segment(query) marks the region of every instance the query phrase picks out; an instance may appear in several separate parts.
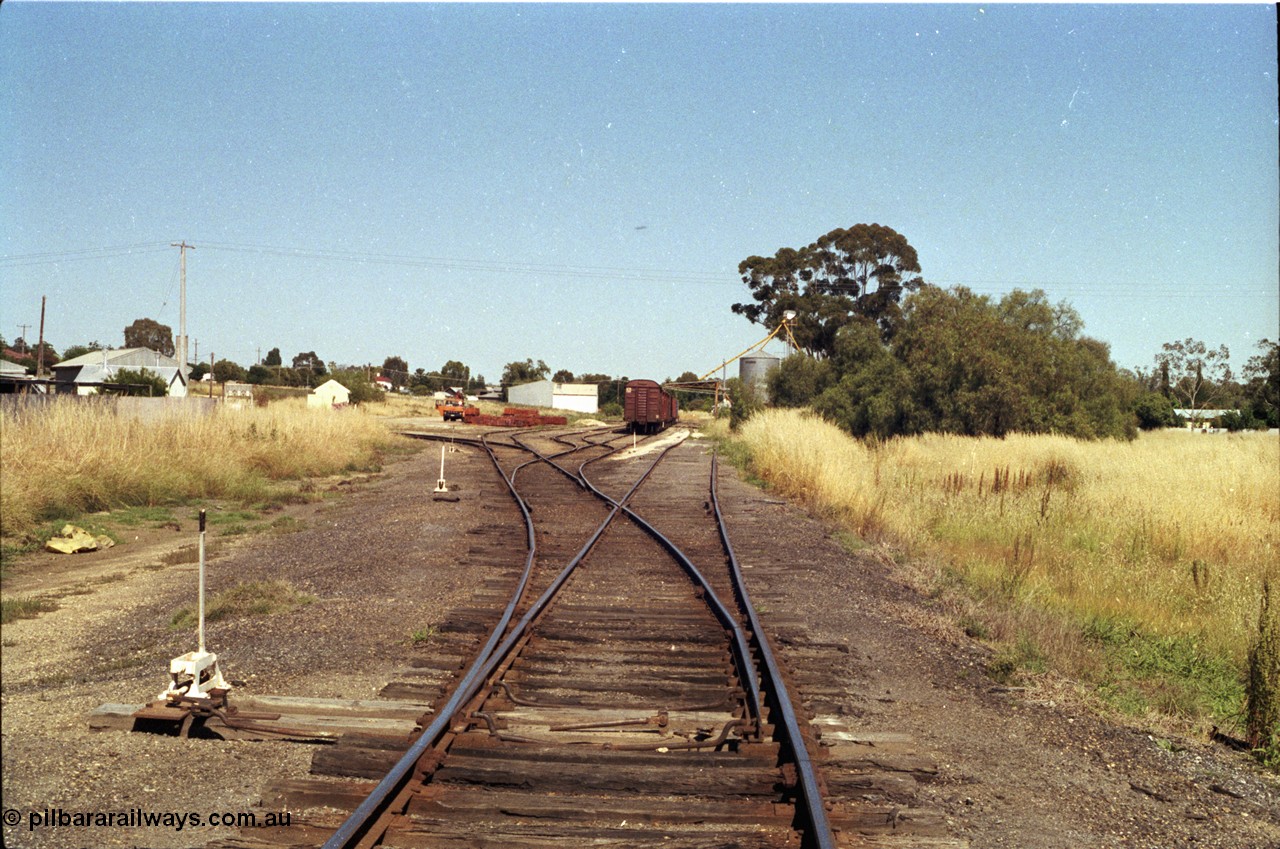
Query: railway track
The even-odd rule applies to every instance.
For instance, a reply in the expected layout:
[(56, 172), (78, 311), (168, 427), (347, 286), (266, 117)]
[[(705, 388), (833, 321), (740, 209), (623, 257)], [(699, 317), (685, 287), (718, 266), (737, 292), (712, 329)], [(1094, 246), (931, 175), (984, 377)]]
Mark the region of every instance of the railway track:
[[(432, 663), (390, 685), (383, 695), (432, 703), (407, 751), (404, 741), (355, 735), (317, 753), (313, 771), (377, 780), (371, 782), (299, 781), (277, 789), (277, 801), (308, 810), (303, 822), (273, 834), (247, 833), (216, 845), (241, 849), (266, 846), (531, 847), (570, 846), (758, 847), (864, 845), (853, 837), (907, 835), (911, 819), (873, 787), (853, 811), (846, 781), (832, 805), (817, 764), (827, 753), (799, 703), (790, 696), (779, 658), (753, 608), (717, 505), (715, 464), (702, 451), (672, 442), (660, 450), (628, 451), (632, 438), (598, 431), (573, 434), (509, 434), (472, 445), (487, 452), (524, 527), (495, 523), (472, 552), (503, 562), (471, 608), (456, 611), (445, 627), (454, 642)], [(829, 807), (845, 829), (838, 843)], [(526, 555), (519, 564), (511, 551), (523, 544)]]

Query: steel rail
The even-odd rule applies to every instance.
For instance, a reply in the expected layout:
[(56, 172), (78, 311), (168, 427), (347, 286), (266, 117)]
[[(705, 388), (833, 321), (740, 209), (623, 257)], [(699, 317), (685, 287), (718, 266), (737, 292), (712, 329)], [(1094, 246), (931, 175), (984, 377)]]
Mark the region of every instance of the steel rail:
[[(512, 483), (500, 466), (492, 448), (486, 443), (483, 433), (479, 439), (460, 440), (486, 451), (523, 516), (526, 526), (528, 551), (522, 575), (515, 591), (477, 659), (434, 721), (323, 845), (323, 849), (338, 849), (355, 845), (389, 799), (403, 787), (420, 757), (436, 742), (453, 719), (453, 715), (471, 697), (465, 694), (476, 674), (478, 665), (492, 653), (510, 621), (531, 575), (536, 551), (536, 542), (531, 515), (526, 505), (516, 492)], [(454, 441), (433, 435), (419, 434), (404, 434), (411, 437), (434, 441)]]
[[(733, 634), (732, 642), (734, 661), (741, 680), (748, 691), (748, 711), (755, 724), (755, 734), (760, 734), (763, 727), (761, 712), (762, 698), (748, 639), (739, 621), (722, 602), (713, 587), (692, 562), (678, 547), (640, 516), (623, 505), (630, 497), (630, 492), (619, 503), (595, 486), (584, 474), (585, 467), (603, 458), (593, 458), (580, 465), (576, 475), (552, 460), (560, 454), (543, 457), (547, 463), (617, 509), (621, 507), (636, 524), (659, 543), (693, 579), (703, 591), (705, 599), (720, 624)], [(676, 443), (663, 451), (663, 456), (680, 443)], [(519, 443), (529, 451), (536, 450)]]
[[(503, 634), (528, 583), (536, 553), (536, 542), (531, 513), (513, 485), (516, 469), (508, 479), (494, 453), (482, 436), (480, 443), (488, 453), (521, 511), (526, 523), (529, 551), (521, 580), (499, 623), (493, 631), (482, 652), (455, 689), (451, 697), (432, 722), (361, 803), (323, 845), (323, 849), (347, 849), (360, 841), (393, 795), (398, 795), (408, 782), (419, 759), (445, 734), (459, 710), (482, 689), (490, 675), (520, 638), (530, 622), (547, 604), (602, 535), (607, 527), (623, 508), (620, 502), (570, 563), (503, 639)], [(661, 454), (625, 496), (623, 502), (630, 498), (666, 455), (671, 448)]]
[(711, 500), (722, 542), (742, 608), (758, 643), (764, 675), (769, 679), (769, 688), (783, 721), (797, 769), (797, 775), (805, 810), (811, 826), (810, 834), (820, 849), (834, 849), (836, 843), (822, 798), (815, 767), (810, 757), (801, 732), (799, 721), (768, 638), (752, 606), (742, 573), (730, 540), (718, 499), (718, 455), (713, 453), (710, 489)]
[[(658, 542), (681, 566), (703, 591), (705, 600), (722, 626), (732, 633), (733, 656), (740, 678), (748, 692), (747, 705), (749, 714), (755, 725), (754, 734), (761, 735), (763, 727), (761, 688), (752, 658), (749, 641), (740, 622), (720, 599), (713, 586), (681, 549), (652, 525), (625, 505), (630, 493), (620, 501), (616, 501), (596, 487), (584, 474), (585, 467), (600, 457), (583, 463), (579, 468), (578, 477), (587, 488), (599, 497), (621, 509), (638, 526)], [(681, 443), (675, 443), (664, 452), (669, 451)]]

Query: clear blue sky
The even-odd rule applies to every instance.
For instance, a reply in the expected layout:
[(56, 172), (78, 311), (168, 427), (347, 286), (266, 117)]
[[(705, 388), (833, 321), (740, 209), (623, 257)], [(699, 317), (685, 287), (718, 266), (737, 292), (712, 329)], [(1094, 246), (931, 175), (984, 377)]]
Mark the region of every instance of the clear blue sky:
[(870, 221), (897, 228), (917, 249), (926, 280), (995, 294), (1036, 286), (1081, 312), (1087, 334), (1109, 343), (1118, 366), (1150, 365), (1162, 342), (1189, 337), (1229, 346), (1238, 369), (1260, 338), (1280, 336), (1276, 11), (1274, 6), (693, 5), (69, 4), (6, 1), (0, 15), (0, 334), (36, 339), (41, 295), (49, 296), (46, 338), (59, 349), (93, 340), (122, 345), (124, 326), (144, 316), (178, 327), (178, 250), (167, 246), (183, 239), (197, 247), (188, 256), (188, 331), (200, 349), (247, 364), (274, 346), (288, 359), (313, 349), (326, 361), (379, 363), (393, 353), (429, 371), (457, 358), (494, 381), (509, 360), (544, 359), (552, 368), (660, 378), (707, 370), (765, 335), (728, 308), (748, 295), (735, 270), (744, 257), (804, 245), (832, 229)]

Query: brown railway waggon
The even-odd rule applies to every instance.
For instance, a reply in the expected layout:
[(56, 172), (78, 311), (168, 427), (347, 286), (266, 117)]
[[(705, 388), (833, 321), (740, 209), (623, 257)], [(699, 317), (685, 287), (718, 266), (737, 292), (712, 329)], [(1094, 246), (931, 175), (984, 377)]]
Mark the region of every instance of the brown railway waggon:
[(653, 433), (664, 429), (678, 420), (678, 402), (674, 395), (666, 391), (655, 381), (642, 379), (628, 381), (624, 391), (624, 417), (628, 430), (632, 432)]

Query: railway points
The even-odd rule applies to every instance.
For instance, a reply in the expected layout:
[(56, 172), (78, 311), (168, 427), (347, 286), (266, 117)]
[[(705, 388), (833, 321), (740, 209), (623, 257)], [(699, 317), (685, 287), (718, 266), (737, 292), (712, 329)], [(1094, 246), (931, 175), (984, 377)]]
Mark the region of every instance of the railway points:
[(450, 637), (365, 704), (260, 699), (208, 720), (204, 732), (235, 739), (291, 738), (320, 744), (312, 759), (313, 779), (278, 783), (263, 802), (298, 812), (288, 830), (258, 830), (213, 844), (221, 849), (281, 846), (544, 846), (603, 839), (627, 845), (702, 846), (844, 846), (852, 835), (877, 835), (883, 846), (911, 836), (949, 846), (938, 816), (903, 804), (913, 783), (930, 777), (927, 763), (907, 778), (850, 756), (857, 778), (823, 776), (823, 763), (847, 741), (823, 741), (823, 729), (842, 734), (830, 717), (815, 724), (779, 661), (733, 560), (726, 530), (708, 506), (716, 501), (714, 461), (703, 447), (668, 434), (645, 439), (663, 444), (651, 451), (633, 450), (631, 434), (561, 429), (487, 431), (474, 440), (449, 437), (460, 451), (488, 454), (507, 503), (488, 505), (526, 523), (524, 551), (505, 544), (488, 552), (497, 568), (471, 606), (457, 609), (440, 628)]

